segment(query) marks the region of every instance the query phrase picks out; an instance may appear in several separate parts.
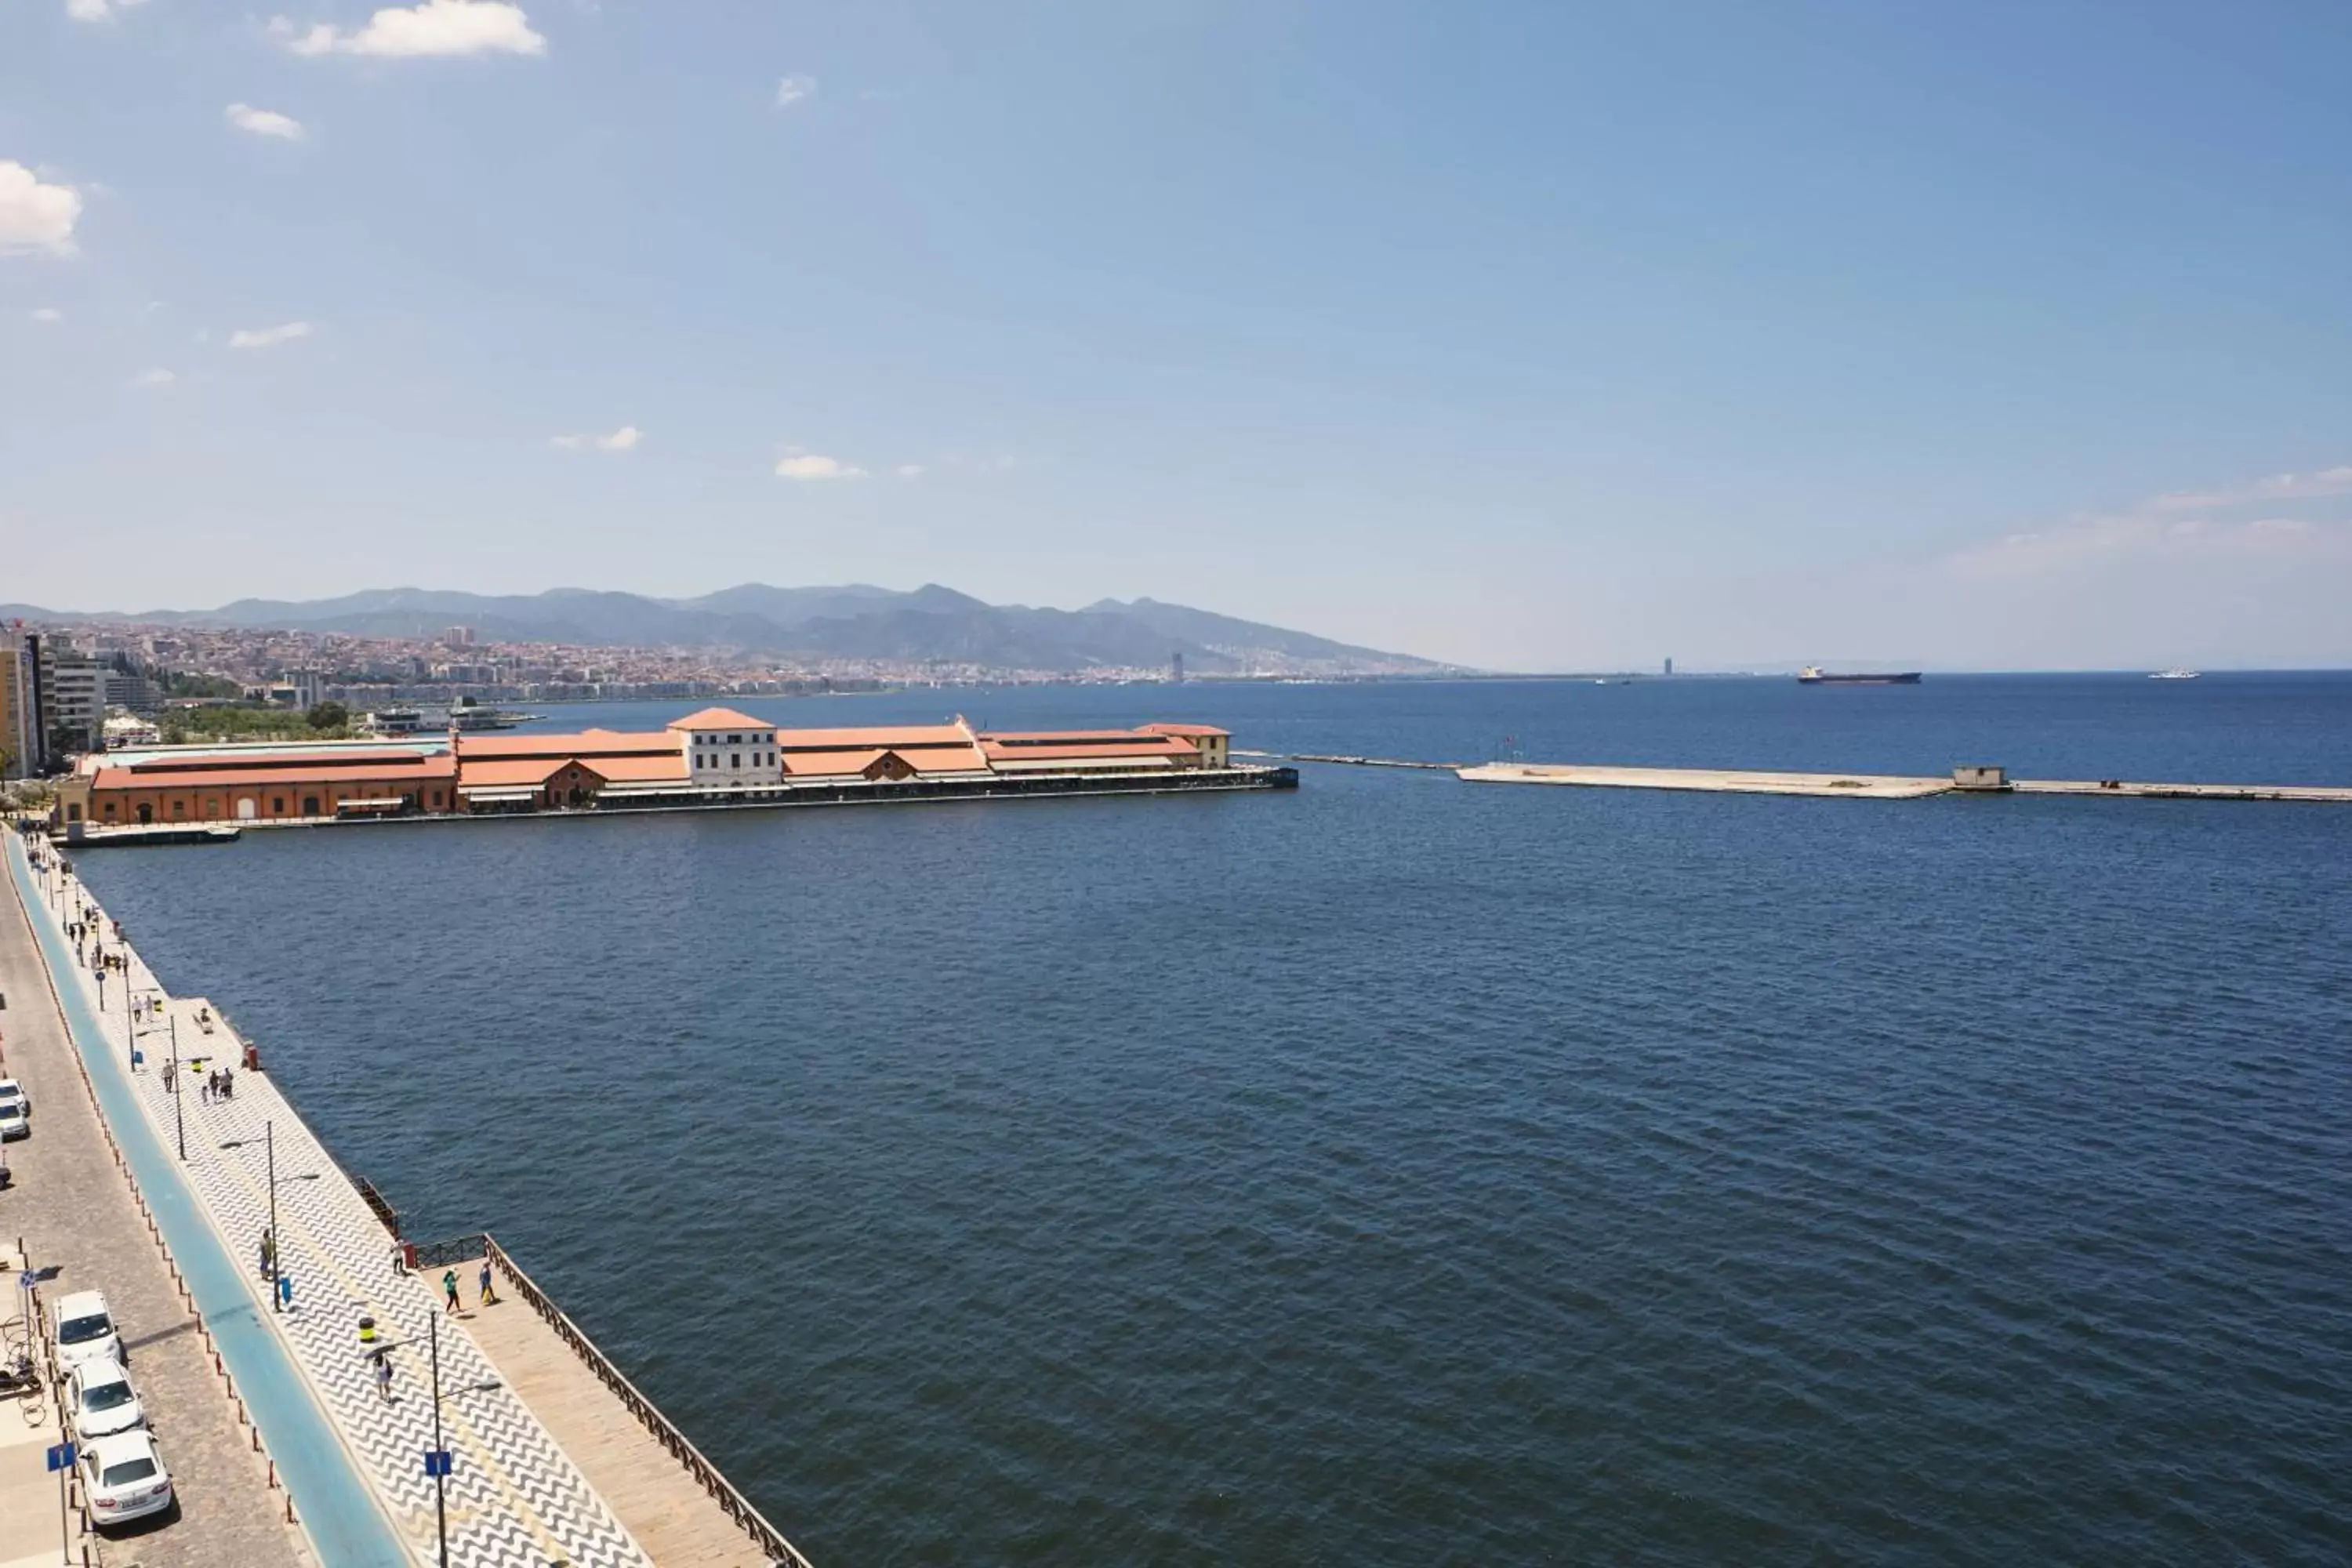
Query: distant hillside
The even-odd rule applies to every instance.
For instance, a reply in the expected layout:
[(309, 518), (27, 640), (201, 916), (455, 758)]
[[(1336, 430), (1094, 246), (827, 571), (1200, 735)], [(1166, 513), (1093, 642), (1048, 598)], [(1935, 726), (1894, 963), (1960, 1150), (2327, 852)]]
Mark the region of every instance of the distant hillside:
[(935, 584), (904, 593), (863, 584), (793, 588), (748, 584), (694, 598), (659, 599), (630, 594), (563, 588), (530, 595), (488, 595), (408, 587), (373, 590), (319, 601), (241, 600), (209, 611), (65, 613), (25, 605), (0, 605), (0, 615), (40, 622), (89, 622), (289, 630), (392, 637), (425, 637), (454, 626), (467, 626), (486, 640), (554, 642), (593, 647), (687, 647), (768, 656), (959, 663), (1069, 673), (1107, 667), (1161, 667), (1180, 652), (1191, 674), (1433, 675), (1451, 667), (1150, 599), (1104, 600), (1075, 611), (992, 605)]

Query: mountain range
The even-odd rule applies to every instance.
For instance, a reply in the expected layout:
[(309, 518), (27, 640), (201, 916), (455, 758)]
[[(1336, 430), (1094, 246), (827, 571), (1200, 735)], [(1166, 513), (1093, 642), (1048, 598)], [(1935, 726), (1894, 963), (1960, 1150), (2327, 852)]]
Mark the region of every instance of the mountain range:
[(461, 625), (484, 641), (547, 642), (587, 647), (701, 648), (745, 655), (977, 665), (991, 668), (1075, 673), (1106, 667), (1161, 668), (1181, 653), (1188, 674), (1426, 675), (1453, 667), (1147, 598), (1106, 599), (1075, 611), (995, 605), (934, 584), (907, 593), (864, 584), (787, 588), (748, 583), (698, 597), (668, 599), (616, 592), (561, 588), (529, 595), (488, 595), (409, 587), (373, 590), (314, 601), (240, 600), (208, 611), (67, 613), (26, 605), (0, 605), (0, 616), (49, 624), (112, 624), (298, 631), (384, 637), (429, 637)]

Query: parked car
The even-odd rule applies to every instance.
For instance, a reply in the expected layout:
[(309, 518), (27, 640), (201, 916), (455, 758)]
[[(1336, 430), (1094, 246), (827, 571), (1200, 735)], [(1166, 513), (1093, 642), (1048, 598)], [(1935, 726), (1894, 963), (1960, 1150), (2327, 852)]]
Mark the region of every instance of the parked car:
[(28, 1117), (31, 1107), (29, 1097), (19, 1082), (12, 1078), (0, 1078), (0, 1104), (5, 1104), (12, 1100), (21, 1102)]
[(118, 1362), (93, 1360), (77, 1363), (68, 1380), (68, 1404), (73, 1427), (79, 1439), (86, 1442), (146, 1426), (145, 1413), (125, 1369)]
[(81, 1448), (85, 1486), (89, 1507), (99, 1528), (120, 1524), (172, 1508), (175, 1502), (173, 1484), (158, 1446), (149, 1431), (140, 1428), (92, 1440)]
[(124, 1348), (103, 1294), (96, 1289), (71, 1293), (59, 1298), (53, 1310), (58, 1360), (68, 1372), (88, 1361), (110, 1361), (120, 1364), (128, 1363)]
[(18, 1100), (0, 1101), (0, 1141), (28, 1137), (30, 1132), (29, 1116), (25, 1102)]

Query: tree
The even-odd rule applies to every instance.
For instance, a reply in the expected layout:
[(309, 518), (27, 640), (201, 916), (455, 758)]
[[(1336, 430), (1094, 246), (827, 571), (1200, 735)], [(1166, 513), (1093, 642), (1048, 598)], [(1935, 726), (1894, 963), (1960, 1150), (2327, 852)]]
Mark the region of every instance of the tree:
[(308, 710), (306, 719), (310, 728), (321, 731), (341, 729), (349, 723), (349, 713), (344, 704), (339, 701), (328, 700), (315, 704)]

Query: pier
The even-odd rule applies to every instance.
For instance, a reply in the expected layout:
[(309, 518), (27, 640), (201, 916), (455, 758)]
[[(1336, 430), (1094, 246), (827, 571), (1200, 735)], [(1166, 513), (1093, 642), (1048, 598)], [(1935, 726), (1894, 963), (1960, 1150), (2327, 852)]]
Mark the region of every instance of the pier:
[(1457, 777), (1471, 782), (1899, 800), (1948, 795), (2024, 795), (2092, 796), (2108, 799), (2183, 799), (2352, 804), (2352, 787), (2177, 783), (2122, 780), (2089, 781), (2010, 780), (1997, 768), (1961, 767), (1944, 776), (1824, 773), (1683, 768), (1648, 768), (1513, 763), (1457, 767)]
[[(297, 1527), (317, 1562), (625, 1568), (675, 1563), (806, 1567), (806, 1561), (488, 1236), (409, 1261), (381, 1195), (343, 1171), (274, 1086), (234, 1024), (204, 998), (170, 995), (52, 854), (37, 872), (14, 834), (7, 836), (8, 877), (37, 948), (66, 1046), (112, 1161), (187, 1310), (187, 1340), (229, 1391), (223, 1395), (277, 1500), (260, 1516), (274, 1528)], [(194, 1537), (174, 1524), (111, 1560), (235, 1564), (238, 1557), (187, 1550)], [(65, 931), (68, 921), (87, 920), (124, 966), (100, 977)], [(36, 1141), (71, 1136), (69, 1097), (44, 1087)], [(442, 1493), (419, 1461), (437, 1431), (428, 1357), (437, 1352), (439, 1446), (453, 1456)], [(391, 1398), (375, 1389), (367, 1345), (385, 1347), (395, 1369)], [(64, 1287), (130, 1290), (112, 1263)], [(457, 1269), (463, 1311), (444, 1313), (437, 1284), (446, 1268)], [(275, 1221), (276, 1278), (257, 1267), (258, 1238)], [(200, 1089), (212, 1071), (234, 1073), (234, 1093), (223, 1100)], [(11, 1037), (37, 998), (12, 985)], [(488, 1261), (500, 1300), (480, 1300), (478, 1259)], [(186, 1519), (201, 1506), (191, 1466)], [(134, 1351), (142, 1383), (156, 1352)], [(177, 1459), (182, 1426), (163, 1439)]]

